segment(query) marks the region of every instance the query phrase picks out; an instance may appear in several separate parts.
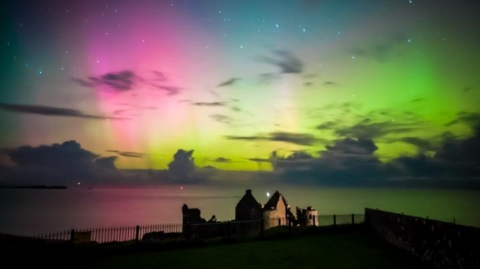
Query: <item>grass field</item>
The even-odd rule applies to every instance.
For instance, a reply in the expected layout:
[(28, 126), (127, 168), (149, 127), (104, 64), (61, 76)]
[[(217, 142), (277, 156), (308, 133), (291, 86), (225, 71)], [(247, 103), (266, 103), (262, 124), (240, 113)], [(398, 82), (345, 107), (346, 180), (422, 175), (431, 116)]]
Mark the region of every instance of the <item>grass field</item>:
[(327, 233), (320, 233), (291, 238), (275, 239), (229, 244), (219, 244), (202, 247), (168, 251), (147, 252), (123, 255), (93, 260), (78, 266), (78, 268), (214, 268), (273, 268), (277, 269), (286, 268), (292, 269), (309, 268), (367, 268), (371, 269), (380, 268), (425, 268), (425, 265), (390, 245), (382, 239), (368, 232), (356, 231), (357, 232)]

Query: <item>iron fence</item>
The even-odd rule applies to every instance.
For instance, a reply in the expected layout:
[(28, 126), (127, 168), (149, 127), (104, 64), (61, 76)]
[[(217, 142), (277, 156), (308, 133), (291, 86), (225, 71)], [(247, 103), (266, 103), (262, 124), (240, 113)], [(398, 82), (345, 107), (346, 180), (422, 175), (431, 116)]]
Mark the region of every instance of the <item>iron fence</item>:
[(341, 225), (354, 225), (363, 223), (365, 218), (363, 214), (349, 214), (347, 215), (322, 215), (314, 216), (306, 222), (300, 222), (299, 220), (284, 218), (275, 218), (247, 221), (232, 221), (208, 223), (185, 224), (175, 223), (169, 224), (147, 225), (87, 229), (76, 229), (53, 233), (49, 233), (31, 237), (18, 237), (23, 240), (38, 245), (78, 244), (95, 243), (99, 244), (117, 242), (130, 242), (134, 243), (143, 242), (155, 242), (181, 238), (186, 239), (197, 238), (201, 239), (214, 238), (224, 238), (247, 237), (263, 236), (263, 231), (272, 228), (282, 226), (288, 226), (291, 233), (292, 227), (302, 226), (325, 227), (335, 227)]

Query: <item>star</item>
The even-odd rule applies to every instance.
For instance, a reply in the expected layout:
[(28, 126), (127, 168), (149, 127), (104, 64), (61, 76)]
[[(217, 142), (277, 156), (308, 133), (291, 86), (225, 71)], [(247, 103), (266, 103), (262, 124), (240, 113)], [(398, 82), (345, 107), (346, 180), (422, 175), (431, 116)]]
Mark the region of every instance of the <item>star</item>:
[(278, 22), (276, 25), (276, 28), (279, 28)]

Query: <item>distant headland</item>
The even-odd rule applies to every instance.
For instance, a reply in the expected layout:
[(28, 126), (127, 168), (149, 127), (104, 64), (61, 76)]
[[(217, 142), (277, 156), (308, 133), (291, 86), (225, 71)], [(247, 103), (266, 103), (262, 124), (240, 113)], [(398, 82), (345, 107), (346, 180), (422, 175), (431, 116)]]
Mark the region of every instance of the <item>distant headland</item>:
[(39, 185), (31, 185), (27, 186), (0, 186), (0, 189), (67, 189), (67, 187), (65, 186), (61, 186), (53, 185), (55, 186)]

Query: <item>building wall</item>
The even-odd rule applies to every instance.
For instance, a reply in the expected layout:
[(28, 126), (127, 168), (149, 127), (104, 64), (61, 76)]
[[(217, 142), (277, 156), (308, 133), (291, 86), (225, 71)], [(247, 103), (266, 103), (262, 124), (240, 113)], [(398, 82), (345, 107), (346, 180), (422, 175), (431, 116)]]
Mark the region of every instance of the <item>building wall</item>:
[(392, 244), (406, 251), (438, 269), (467, 269), (480, 268), (480, 229), (476, 228), (438, 221), (392, 213), (378, 210), (365, 209), (365, 222), (375, 231)]
[(318, 220), (318, 211), (314, 210), (307, 210), (306, 213), (306, 226), (313, 226), (315, 220), (315, 225), (317, 226), (319, 225)]
[(236, 207), (235, 216), (235, 220), (238, 221), (258, 220), (262, 218), (262, 209), (259, 205), (255, 206), (241, 205)]
[(276, 209), (272, 210), (264, 209), (263, 216), (265, 228), (266, 229), (273, 227), (278, 226), (279, 223), (278, 219), (280, 219), (281, 226), (282, 225), (286, 225), (286, 208), (281, 198), (279, 201), (277, 202)]

